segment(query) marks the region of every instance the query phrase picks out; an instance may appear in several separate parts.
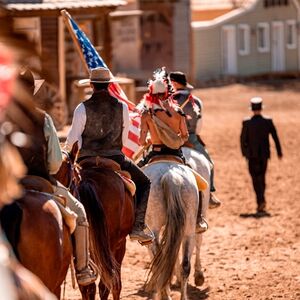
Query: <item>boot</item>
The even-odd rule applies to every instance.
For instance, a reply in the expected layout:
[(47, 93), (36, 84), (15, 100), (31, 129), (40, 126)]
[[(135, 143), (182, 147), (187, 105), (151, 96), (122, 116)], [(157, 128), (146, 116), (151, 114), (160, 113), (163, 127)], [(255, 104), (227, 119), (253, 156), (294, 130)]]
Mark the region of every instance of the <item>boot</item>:
[(153, 241), (154, 237), (152, 234), (149, 234), (144, 232), (145, 226), (143, 225), (134, 225), (132, 232), (130, 234), (130, 239), (133, 240), (137, 240), (141, 243), (149, 243)]
[(196, 233), (202, 233), (208, 230), (208, 224), (204, 217), (203, 218), (202, 211), (202, 194), (203, 193), (199, 192), (199, 203), (197, 216), (196, 227)]
[(257, 207), (257, 213), (265, 213), (266, 211), (266, 203), (265, 202), (261, 202)]
[(74, 234), (75, 250), (74, 252), (75, 260), (76, 277), (79, 285), (84, 286), (88, 285), (96, 281), (97, 277), (96, 271), (91, 269), (89, 265), (90, 260), (89, 255), (89, 243), (88, 228), (88, 224), (86, 221), (85, 223), (77, 224)]
[(196, 233), (202, 233), (208, 230), (208, 224), (206, 220), (205, 219), (201, 213), (198, 217), (198, 214), (197, 216)]
[(145, 227), (146, 229), (145, 222), (145, 217), (147, 206), (148, 197), (149, 193), (144, 193), (142, 199), (139, 200), (141, 201), (137, 203), (137, 207), (135, 213), (135, 220), (132, 231), (130, 234), (130, 239), (133, 240), (137, 240), (141, 243), (149, 243), (153, 241), (154, 237), (151, 231), (150, 234), (144, 232)]
[(210, 209), (217, 208), (221, 205), (221, 201), (212, 193), (210, 193), (209, 203), (209, 207)]

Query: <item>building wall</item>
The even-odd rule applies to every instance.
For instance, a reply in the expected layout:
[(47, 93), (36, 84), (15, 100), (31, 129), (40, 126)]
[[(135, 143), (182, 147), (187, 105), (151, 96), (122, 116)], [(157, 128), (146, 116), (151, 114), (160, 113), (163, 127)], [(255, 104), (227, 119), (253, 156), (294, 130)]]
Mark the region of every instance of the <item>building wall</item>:
[(190, 72), (191, 50), (191, 25), (190, 27), (191, 13), (190, 6), (188, 2), (178, 2), (174, 4), (173, 32), (174, 36), (173, 37), (173, 69), (179, 70), (184, 72), (188, 75)]
[(220, 42), (221, 38), (220, 36), (220, 32), (218, 28), (212, 28), (208, 30), (201, 30), (193, 29), (193, 33), (192, 37), (194, 50), (192, 63), (193, 73), (192, 79), (195, 84), (199, 81), (218, 77), (221, 72), (221, 53)]
[[(252, 11), (230, 22), (230, 24), (236, 25), (241, 24), (246, 24), (250, 25), (251, 32), (250, 37), (250, 54), (243, 56), (238, 55), (238, 75), (250, 75), (256, 73), (266, 73), (272, 71), (272, 22), (277, 21), (283, 21), (284, 25), (284, 36), (286, 64), (286, 71), (297, 69), (297, 53), (298, 49), (288, 50), (286, 46), (286, 20), (292, 19), (297, 20), (297, 10), (292, 1), (290, 0), (290, 6), (278, 6), (266, 8), (262, 5), (264, 1), (259, 1), (254, 11)], [(256, 25), (261, 22), (267, 22), (270, 27), (270, 50), (266, 53), (260, 53), (257, 49), (257, 42)]]
[[(237, 52), (237, 75), (245, 76), (257, 74), (268, 73), (272, 71), (272, 22), (277, 21), (283, 21), (284, 25), (284, 43), (286, 71), (298, 71), (298, 43), (296, 49), (288, 49), (286, 46), (286, 20), (292, 19), (297, 21), (297, 10), (292, 0), (290, 0), (289, 6), (278, 6), (265, 8), (263, 0), (257, 2), (256, 7), (251, 11), (249, 11), (235, 18), (214, 26), (207, 27), (203, 29), (193, 26), (194, 53), (193, 57), (194, 69), (193, 75), (195, 81), (198, 81), (218, 78), (222, 76), (222, 43), (221, 36), (222, 26), (230, 25), (234, 25), (237, 30), (239, 24), (248, 24), (250, 27), (250, 54), (242, 56)], [(257, 22), (267, 22), (270, 27), (270, 50), (266, 53), (260, 53), (257, 48)], [(296, 37), (299, 38), (298, 32)]]
[(41, 31), (41, 54), (42, 68), (46, 73), (50, 75), (51, 81), (57, 86), (59, 86), (59, 76), (57, 76), (58, 68), (59, 70), (58, 63), (58, 40), (57, 36), (58, 28), (58, 21), (57, 17), (40, 17)]

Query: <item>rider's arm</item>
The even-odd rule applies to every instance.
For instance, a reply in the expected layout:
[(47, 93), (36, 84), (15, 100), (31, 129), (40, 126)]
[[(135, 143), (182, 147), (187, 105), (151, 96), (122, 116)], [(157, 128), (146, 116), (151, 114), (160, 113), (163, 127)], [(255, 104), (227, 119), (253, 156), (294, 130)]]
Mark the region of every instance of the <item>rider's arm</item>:
[(202, 117), (201, 117), (197, 120), (196, 124), (196, 128), (195, 132), (197, 135), (201, 135), (200, 134), (202, 127), (203, 122), (202, 121)]
[(188, 130), (185, 118), (184, 116), (181, 116), (180, 121), (180, 130), (181, 136), (184, 141), (187, 141), (188, 140), (188, 136), (189, 136)]
[(122, 102), (123, 108), (123, 123), (122, 140), (122, 144), (124, 145), (128, 138), (129, 127), (130, 121), (129, 116), (129, 112), (128, 107), (126, 103)]
[(200, 135), (202, 128), (203, 121), (202, 123), (203, 104), (202, 101), (198, 98), (194, 96), (193, 96), (197, 110), (196, 118), (197, 118), (195, 131), (196, 135)]
[(56, 130), (51, 117), (47, 114), (45, 114), (44, 127), (44, 135), (47, 142), (47, 158), (48, 170), (50, 174), (56, 174), (59, 169), (61, 165), (62, 161), (62, 155), (60, 146), (59, 141)]
[(85, 108), (83, 103), (80, 103), (76, 108), (74, 111), (71, 128), (70, 128), (64, 147), (64, 149), (69, 152), (73, 149), (72, 148), (73, 144), (78, 141), (78, 146), (80, 150), (82, 143), (82, 138), (81, 136), (84, 130), (84, 129), (86, 122), (86, 113)]
[(147, 135), (149, 128), (147, 122), (147, 113), (144, 113), (141, 118), (140, 138), (139, 139), (140, 144), (143, 146), (147, 144)]

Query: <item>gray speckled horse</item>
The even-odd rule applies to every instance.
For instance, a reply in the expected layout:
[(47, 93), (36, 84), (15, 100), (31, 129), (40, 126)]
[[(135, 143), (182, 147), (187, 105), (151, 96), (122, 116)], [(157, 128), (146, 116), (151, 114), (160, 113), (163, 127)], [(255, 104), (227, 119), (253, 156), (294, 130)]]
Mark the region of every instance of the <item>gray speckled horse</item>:
[[(190, 148), (184, 147), (183, 146), (182, 150), (188, 164), (196, 171), (209, 183), (210, 181), (210, 177), (211, 169), (210, 162), (206, 159), (204, 155)], [(196, 253), (195, 268), (195, 272), (194, 277), (195, 285), (200, 286), (204, 283), (204, 275), (202, 269), (201, 270), (200, 250), (202, 242), (202, 234), (196, 234)], [(207, 189), (201, 192), (202, 196), (202, 214), (205, 218), (208, 207), (210, 194), (210, 186), (208, 186)]]
[[(179, 280), (181, 284), (181, 299), (187, 299), (187, 284), (191, 266), (191, 257), (195, 243), (195, 232), (196, 220), (199, 198), (197, 184), (193, 174), (187, 166), (179, 164), (175, 162), (156, 162), (144, 167), (144, 172), (148, 175), (152, 182), (146, 217), (146, 221), (155, 236), (155, 240), (151, 246), (151, 250), (154, 257), (151, 264), (148, 282), (148, 289), (154, 291), (154, 299), (160, 299), (164, 296), (171, 300), (170, 293), (170, 284), (174, 273), (177, 259), (180, 261), (180, 276)], [(179, 256), (180, 247), (182, 247), (182, 254), (181, 259)]]

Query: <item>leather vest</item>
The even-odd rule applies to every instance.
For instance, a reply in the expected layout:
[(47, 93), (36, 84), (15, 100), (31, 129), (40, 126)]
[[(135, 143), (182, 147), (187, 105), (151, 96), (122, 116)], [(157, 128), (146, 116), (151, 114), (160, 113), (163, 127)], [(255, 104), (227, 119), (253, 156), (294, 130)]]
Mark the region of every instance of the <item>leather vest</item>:
[(122, 144), (123, 118), (123, 104), (115, 98), (111, 96), (107, 90), (102, 90), (94, 93), (91, 98), (84, 102), (86, 113), (86, 121), (85, 128), (82, 134), (82, 145), (79, 153), (79, 157), (90, 156), (109, 156), (121, 154)]
[[(195, 103), (199, 108), (200, 114), (197, 114), (194, 110), (192, 104), (190, 100), (184, 107), (183, 110), (187, 118), (186, 120), (189, 134), (192, 134), (196, 132), (196, 127), (198, 119), (201, 118), (201, 109), (202, 109), (200, 100), (197, 97), (193, 96)], [(180, 107), (183, 105), (188, 98), (190, 94), (191, 93), (187, 90), (179, 90), (174, 94), (174, 98), (178, 103)]]
[(27, 168), (27, 175), (33, 175), (42, 177), (50, 181), (53, 181), (48, 172), (47, 159), (47, 150), (48, 152), (47, 142), (45, 138), (44, 131), (45, 113), (41, 110), (35, 108), (34, 112), (25, 112), (28, 117), (28, 122), (31, 122), (30, 126), (28, 126), (30, 132), (25, 132), (29, 137), (30, 141), (27, 147), (18, 148), (20, 153)]

